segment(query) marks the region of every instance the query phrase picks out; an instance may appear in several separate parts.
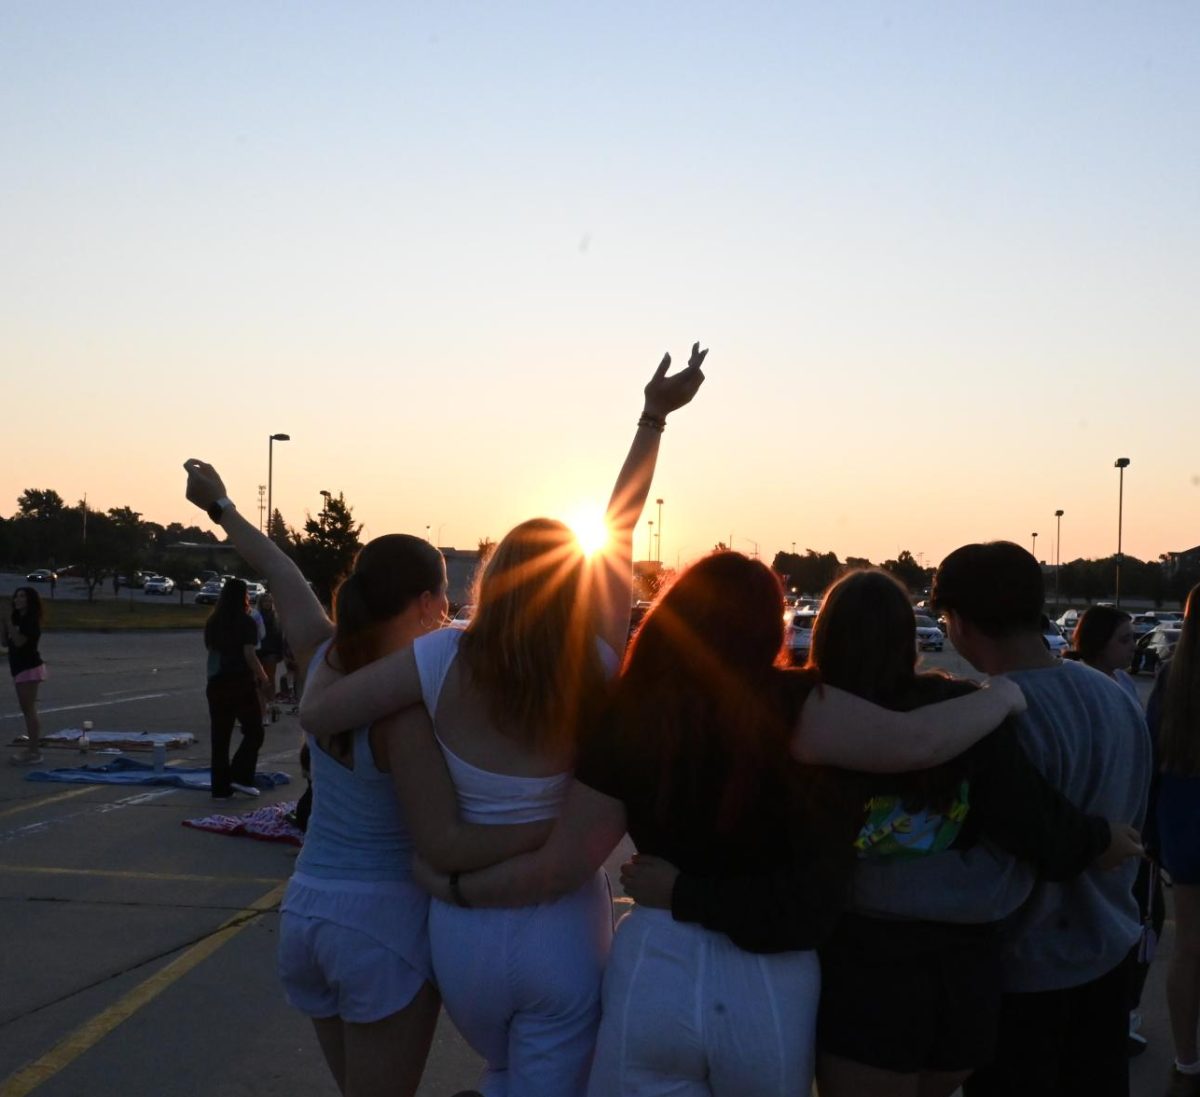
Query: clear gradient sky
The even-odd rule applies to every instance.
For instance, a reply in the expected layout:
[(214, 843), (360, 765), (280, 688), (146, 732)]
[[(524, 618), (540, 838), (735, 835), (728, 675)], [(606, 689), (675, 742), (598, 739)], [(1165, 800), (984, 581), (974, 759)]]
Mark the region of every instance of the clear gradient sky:
[(1132, 458), (1125, 480), (1125, 551), (1143, 557), (1200, 544), (1200, 291), (1200, 7), (1192, 3), (517, 4), (8, 2), (0, 6), (0, 356), (10, 411), (0, 475), (0, 513), (11, 514), (22, 488), (48, 487), (101, 508), (128, 504), (155, 521), (191, 520), (180, 462), (192, 455), (213, 461), (248, 514), (265, 479), (268, 433), (293, 435), (276, 449), (274, 499), (290, 524), (321, 508), (320, 490), (343, 491), (369, 533), (441, 531), (440, 543), (469, 547), (538, 512), (562, 516), (605, 499), (640, 409), (640, 388), (666, 348), (683, 364), (693, 339), (710, 346), (705, 389), (668, 427), (654, 495), (665, 497), (663, 560), (688, 559), (731, 535), (739, 549), (811, 548), (885, 559), (905, 547), (933, 562), (962, 541), (1010, 537), (1053, 559), (1053, 510), (1064, 508), (1062, 558), (1109, 555), (1116, 548), (1117, 456)]

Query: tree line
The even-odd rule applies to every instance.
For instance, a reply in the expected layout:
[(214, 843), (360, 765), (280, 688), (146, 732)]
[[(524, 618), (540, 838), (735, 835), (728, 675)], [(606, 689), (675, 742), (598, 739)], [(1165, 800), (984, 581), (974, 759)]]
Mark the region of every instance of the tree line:
[[(171, 576), (180, 586), (202, 570), (232, 573), (241, 571), (239, 558), (221, 550), (221, 542), (210, 528), (176, 522), (165, 525), (144, 519), (141, 513), (127, 506), (98, 510), (83, 500), (70, 507), (55, 490), (30, 488), (19, 494), (16, 511), (9, 517), (0, 516), (0, 561), (5, 567), (66, 569), (86, 583), (90, 600), (101, 583), (116, 575), (129, 575), (141, 569)], [(299, 530), (288, 526), (277, 508), (272, 517), (270, 536), (299, 566), (326, 604), (338, 579), (348, 571), (360, 546), (361, 524), (355, 522), (343, 495), (328, 496), (325, 508), (316, 516), (308, 515)], [(196, 547), (180, 550), (181, 542)]]
[[(936, 568), (922, 566), (907, 549), (878, 565), (865, 558), (849, 556), (843, 563), (834, 553), (808, 549), (803, 553), (777, 552), (771, 565), (797, 593), (818, 595), (847, 569), (878, 566), (892, 573), (915, 594), (928, 591)], [(1200, 582), (1200, 553), (1179, 556), (1163, 554), (1155, 561), (1144, 561), (1128, 555), (1121, 555), (1120, 590), (1122, 597), (1150, 600), (1158, 607), (1167, 602), (1182, 602), (1191, 588)], [(1100, 559), (1078, 559), (1062, 564), (1056, 575), (1054, 567), (1044, 567), (1047, 597), (1051, 601), (1074, 602), (1112, 598), (1115, 592), (1117, 557), (1111, 556)]]
[[(70, 507), (55, 490), (29, 488), (19, 495), (15, 514), (0, 518), (0, 562), (9, 568), (68, 567), (86, 582), (90, 599), (98, 585), (110, 577), (148, 568), (183, 583), (200, 570), (237, 573), (240, 561), (219, 550), (221, 543), (210, 528), (176, 522), (165, 525), (145, 519), (128, 505), (100, 511), (82, 501)], [(299, 528), (290, 527), (277, 508), (270, 518), (269, 535), (297, 564), (327, 605), (338, 580), (347, 573), (360, 546), (361, 524), (354, 521), (352, 509), (342, 494), (328, 496), (321, 512), (307, 515)], [(1160, 606), (1167, 601), (1180, 602), (1200, 579), (1200, 553), (1179, 557), (1166, 554), (1151, 562), (1124, 555), (1121, 560), (1120, 586), (1122, 596), (1149, 600)], [(802, 553), (777, 551), (771, 566), (796, 593), (818, 595), (848, 568), (876, 566), (869, 559), (807, 549)], [(1047, 569), (1047, 598), (1068, 602), (1093, 601), (1114, 595), (1116, 557), (1081, 559), (1062, 564), (1056, 579), (1053, 567)], [(907, 549), (878, 565), (896, 576), (916, 595), (929, 588), (935, 568), (923, 566)], [(658, 567), (646, 567), (638, 577), (638, 597), (652, 597), (667, 574)], [(206, 555), (203, 547), (182, 553), (172, 546), (182, 543), (212, 547)], [(480, 542), (481, 554), (490, 542)]]

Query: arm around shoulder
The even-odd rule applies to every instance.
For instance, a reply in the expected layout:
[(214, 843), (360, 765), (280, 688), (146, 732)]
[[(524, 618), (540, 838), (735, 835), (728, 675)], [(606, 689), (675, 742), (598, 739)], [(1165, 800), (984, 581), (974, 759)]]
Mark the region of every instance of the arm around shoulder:
[(797, 761), (879, 773), (905, 772), (933, 767), (957, 756), (995, 728), (1010, 714), (1024, 710), (1025, 700), (1019, 688), (1010, 680), (996, 677), (971, 694), (906, 712), (896, 712), (873, 704), (847, 692), (823, 686), (813, 690), (805, 702), (792, 738), (792, 755)]

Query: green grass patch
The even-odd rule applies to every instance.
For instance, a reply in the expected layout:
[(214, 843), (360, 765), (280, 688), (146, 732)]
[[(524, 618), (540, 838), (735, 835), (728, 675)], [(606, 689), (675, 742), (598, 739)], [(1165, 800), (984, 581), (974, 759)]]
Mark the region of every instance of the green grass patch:
[(212, 610), (211, 606), (180, 605), (176, 602), (148, 604), (139, 600), (109, 600), (92, 602), (69, 600), (47, 601), (43, 602), (46, 613), (44, 627), (49, 631), (112, 631), (158, 629), (189, 629), (202, 627)]

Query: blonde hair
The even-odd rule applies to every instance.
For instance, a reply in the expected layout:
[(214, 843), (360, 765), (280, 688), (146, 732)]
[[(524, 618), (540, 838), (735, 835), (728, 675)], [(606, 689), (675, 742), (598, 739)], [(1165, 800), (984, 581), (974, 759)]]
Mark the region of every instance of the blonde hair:
[(604, 695), (604, 675), (598, 652), (591, 570), (570, 528), (559, 522), (539, 517), (520, 524), (503, 537), (476, 577), (476, 609), (460, 643), (459, 656), (474, 685), (484, 694), (492, 718), (502, 731), (536, 750), (549, 751), (575, 746), (586, 722), (595, 717)]
[(1161, 766), (1164, 771), (1190, 775), (1200, 775), (1200, 584), (1190, 591), (1186, 603), (1181, 635), (1169, 665), (1164, 672), (1169, 675), (1166, 686), (1159, 739)]

